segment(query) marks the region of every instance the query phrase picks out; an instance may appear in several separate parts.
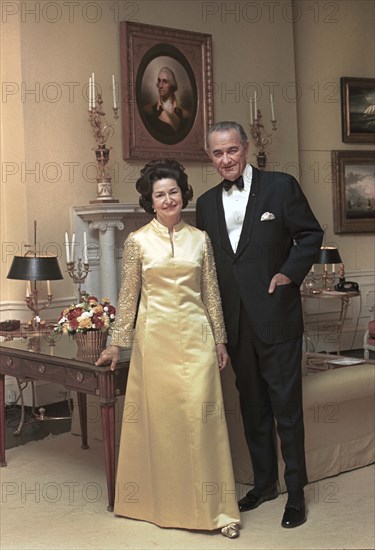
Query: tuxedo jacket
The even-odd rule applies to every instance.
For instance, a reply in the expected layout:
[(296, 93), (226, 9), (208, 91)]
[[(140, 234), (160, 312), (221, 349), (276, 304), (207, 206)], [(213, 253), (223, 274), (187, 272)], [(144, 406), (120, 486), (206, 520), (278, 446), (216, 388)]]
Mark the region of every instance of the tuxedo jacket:
[[(253, 167), (253, 178), (241, 234), (237, 249), (234, 254), (228, 235), (222, 199), (222, 184), (217, 185), (198, 198), (196, 206), (196, 226), (207, 232), (212, 242), (229, 344), (233, 346), (237, 344), (240, 307), (242, 302), (250, 322), (260, 340), (268, 344), (282, 342), (300, 337), (303, 332), (303, 322), (300, 292), (300, 287), (311, 266), (317, 259), (323, 236), (323, 232), (295, 178), (286, 173), (261, 171)], [(278, 271), (291, 279), (292, 283), (276, 287), (273, 294), (267, 293), (272, 278)], [(264, 213), (272, 214), (264, 216), (266, 220), (261, 219)]]

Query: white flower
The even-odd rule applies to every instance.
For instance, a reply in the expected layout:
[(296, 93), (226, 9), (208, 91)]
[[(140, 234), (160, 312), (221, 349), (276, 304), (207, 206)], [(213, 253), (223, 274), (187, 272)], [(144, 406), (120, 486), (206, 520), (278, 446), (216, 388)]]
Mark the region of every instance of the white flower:
[(93, 314), (92, 312), (88, 312), (84, 311), (77, 319), (78, 322), (82, 321), (83, 319), (88, 318), (93, 316)]

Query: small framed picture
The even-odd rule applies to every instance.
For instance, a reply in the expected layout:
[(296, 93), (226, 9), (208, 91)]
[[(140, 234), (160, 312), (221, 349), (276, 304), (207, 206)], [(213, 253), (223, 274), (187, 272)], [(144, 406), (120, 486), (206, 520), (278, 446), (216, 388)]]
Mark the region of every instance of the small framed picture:
[(157, 158), (170, 157), (180, 160), (209, 161), (206, 151), (206, 133), (213, 120), (212, 77), (212, 39), (211, 35), (126, 21), (120, 23), (121, 37), (122, 108), (123, 124), (123, 159), (137, 159), (148, 160)]
[(342, 125), (342, 142), (363, 143), (375, 143), (375, 78), (359, 78), (341, 77), (341, 84)]
[(332, 151), (333, 208), (334, 226), (335, 233), (346, 233), (375, 232), (375, 151), (346, 151)]

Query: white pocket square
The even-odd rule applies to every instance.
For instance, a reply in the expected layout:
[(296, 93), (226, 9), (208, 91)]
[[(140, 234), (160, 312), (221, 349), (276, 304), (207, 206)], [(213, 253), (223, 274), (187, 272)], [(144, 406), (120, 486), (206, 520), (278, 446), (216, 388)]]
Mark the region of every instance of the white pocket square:
[(262, 214), (260, 221), (268, 221), (276, 219), (274, 214), (269, 212), (266, 212)]

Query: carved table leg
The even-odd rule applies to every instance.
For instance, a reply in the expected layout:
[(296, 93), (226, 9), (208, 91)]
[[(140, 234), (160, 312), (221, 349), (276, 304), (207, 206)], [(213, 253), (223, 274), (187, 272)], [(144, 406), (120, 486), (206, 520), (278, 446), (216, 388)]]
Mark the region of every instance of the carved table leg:
[(89, 449), (88, 443), (87, 420), (87, 395), (81, 392), (77, 392), (78, 405), (80, 422), (81, 434), (82, 445), (81, 446), (82, 449)]
[(0, 467), (3, 467), (7, 465), (5, 458), (5, 378), (4, 374), (0, 374)]
[(25, 407), (23, 391), (26, 387), (28, 383), (27, 381), (23, 387), (22, 383), (18, 377), (16, 377), (16, 380), (19, 391), (19, 393), (21, 401), (21, 411), (20, 420), (18, 426), (14, 432), (13, 431), (14, 435), (20, 435), (23, 426), (25, 422)]
[(113, 511), (114, 507), (115, 491), (115, 403), (104, 403), (100, 403), (101, 409), (102, 429), (104, 442), (105, 462), (107, 482), (108, 498), (109, 504), (107, 508), (108, 511)]

